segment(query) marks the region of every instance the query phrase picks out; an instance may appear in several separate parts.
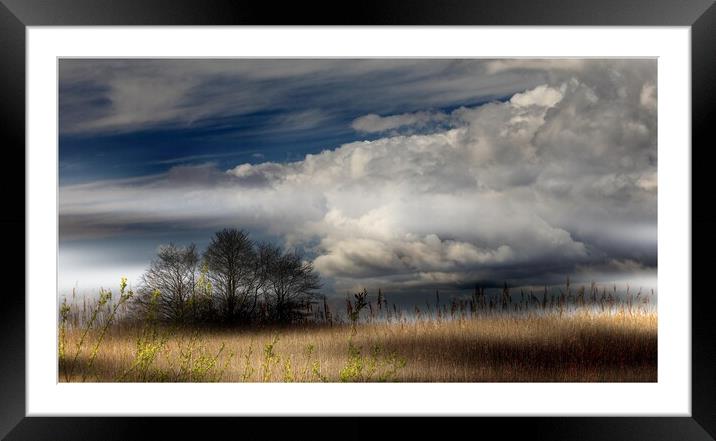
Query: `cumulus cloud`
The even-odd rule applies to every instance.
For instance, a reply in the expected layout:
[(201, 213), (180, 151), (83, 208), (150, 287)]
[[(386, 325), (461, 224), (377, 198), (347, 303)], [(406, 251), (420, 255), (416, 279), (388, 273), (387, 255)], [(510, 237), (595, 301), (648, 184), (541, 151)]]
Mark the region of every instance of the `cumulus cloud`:
[[(240, 164), (226, 171), (209, 164), (198, 167), (177, 167), (163, 175), (147, 179), (61, 187), (61, 233), (66, 236), (105, 229), (108, 235), (125, 225), (159, 222), (182, 222), (209, 227), (235, 225), (281, 237), (287, 244), (310, 250), (316, 268), (323, 277), (334, 281), (337, 291), (363, 286), (408, 289), (444, 284), (457, 285), (508, 278), (516, 282), (538, 282), (591, 268), (634, 269), (653, 267), (656, 262), (656, 63), (652, 60), (563, 62), (559, 69), (550, 64), (546, 82), (516, 93), (507, 101), (459, 108), (449, 113), (422, 112), (389, 116), (367, 115), (353, 121), (354, 129), (368, 133), (386, 133), (401, 127), (424, 125), (437, 120), (447, 125), (442, 130), (405, 135), (388, 134), (376, 140), (353, 142), (289, 163)], [(528, 63), (501, 61), (489, 69), (502, 72), (535, 67)]]
[(560, 91), (546, 85), (542, 85), (531, 90), (521, 93), (517, 93), (511, 97), (510, 102), (515, 108), (524, 107), (535, 106), (543, 108), (550, 108), (554, 106), (562, 99), (563, 95)]

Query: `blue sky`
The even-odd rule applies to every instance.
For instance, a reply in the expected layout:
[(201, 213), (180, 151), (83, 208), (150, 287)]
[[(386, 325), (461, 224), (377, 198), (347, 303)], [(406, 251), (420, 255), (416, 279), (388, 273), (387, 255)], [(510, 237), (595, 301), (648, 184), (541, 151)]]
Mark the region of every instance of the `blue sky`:
[(256, 240), (271, 240), (303, 251), (321, 274), (327, 290), (341, 291), (365, 287), (417, 292), (440, 286), (454, 290), (480, 282), (544, 283), (580, 274), (584, 277), (641, 277), (656, 270), (656, 64), (654, 60), (560, 60), (266, 59), (120, 60), (64, 59), (60, 61), (60, 127), (59, 150), (60, 200), (60, 292), (76, 286), (89, 290), (111, 285), (124, 274), (135, 280), (160, 244), (169, 242), (206, 244), (213, 230), (232, 225), (248, 230)]
[[(436, 80), (465, 81), (463, 72), (476, 64), (467, 60), (450, 60), (439, 62), (426, 60), (392, 61), (386, 67), (378, 60), (363, 60), (368, 65), (355, 73), (348, 72), (332, 73), (332, 65), (350, 65), (354, 60), (335, 61), (322, 69), (292, 68), (291, 64), (325, 63), (320, 60), (298, 60), (277, 62), (269, 60), (223, 61), (220, 69), (201, 69), (200, 65), (213, 62), (200, 60), (173, 60), (159, 61), (137, 60), (63, 60), (61, 64), (60, 95), (60, 183), (77, 183), (95, 180), (160, 173), (175, 165), (213, 162), (226, 167), (242, 162), (289, 161), (355, 140), (377, 138), (379, 134), (360, 133), (351, 128), (351, 121), (368, 114), (388, 115), (408, 113), (427, 109), (448, 112), (460, 106), (473, 106), (489, 101), (509, 98), (510, 94), (540, 82), (536, 76), (513, 75), (506, 81), (486, 81), (486, 86), (454, 94), (452, 83), (428, 92), (421, 88)], [(169, 70), (184, 68), (195, 77), (191, 84), (178, 86), (187, 90), (171, 102), (161, 103), (171, 109), (167, 117), (145, 122), (141, 120), (112, 123), (113, 111), (131, 113), (130, 109), (113, 109), (115, 95), (137, 93), (151, 98), (155, 72), (164, 65)], [(269, 78), (262, 78), (259, 66), (248, 72), (233, 67), (258, 63), (275, 71)], [(132, 80), (135, 86), (124, 92), (113, 83)], [(232, 95), (239, 101), (248, 101), (247, 106), (233, 105)], [(137, 99), (136, 107), (141, 107), (145, 100)], [(158, 76), (168, 76), (169, 72), (160, 72)], [(427, 65), (428, 73), (419, 73)]]
[[(164, 172), (175, 166), (211, 162), (222, 168), (227, 168), (238, 163), (284, 162), (300, 160), (307, 154), (315, 153), (356, 140), (370, 140), (378, 138), (380, 134), (357, 133), (351, 126), (351, 122), (359, 117), (372, 112), (359, 108), (347, 108), (335, 114), (317, 114), (308, 100), (302, 103), (304, 107), (289, 112), (276, 108), (251, 114), (213, 119), (201, 121), (197, 127), (152, 127), (126, 133), (62, 134), (60, 138), (60, 179), (62, 184), (74, 184), (96, 180), (148, 175)], [(303, 127), (291, 121), (285, 121), (289, 118), (317, 118), (316, 122)], [(454, 111), (455, 105), (431, 110), (441, 112)], [(486, 97), (487, 100), (504, 100), (508, 97)], [(482, 102), (466, 102), (461, 105), (477, 105)], [(403, 113), (409, 113), (415, 109), (408, 107)]]

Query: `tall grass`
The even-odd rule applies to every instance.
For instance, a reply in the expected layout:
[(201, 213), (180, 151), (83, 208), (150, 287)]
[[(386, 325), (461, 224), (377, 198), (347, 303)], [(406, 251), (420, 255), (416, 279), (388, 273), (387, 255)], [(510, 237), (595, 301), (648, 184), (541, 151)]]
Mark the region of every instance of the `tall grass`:
[[(442, 300), (438, 292), (434, 303), (406, 311), (389, 304), (383, 292), (373, 299), (365, 291), (347, 299), (345, 316), (329, 310), (327, 303), (317, 316), (323, 319), (293, 327), (214, 328), (167, 327), (151, 316), (151, 308), (145, 318), (133, 321), (118, 312), (124, 310), (128, 299), (121, 301), (126, 284), (115, 301), (107, 294), (88, 309), (87, 302), (61, 303), (58, 346), (60, 377), (61, 381), (315, 382), (408, 381), (412, 382), (501, 381), (656, 381), (657, 317), (653, 306), (654, 294), (630, 289), (618, 294), (615, 287), (574, 287), (569, 281), (565, 286), (552, 290), (511, 292), (506, 286), (494, 296), (477, 287), (470, 297)], [(79, 315), (86, 320), (72, 321)]]

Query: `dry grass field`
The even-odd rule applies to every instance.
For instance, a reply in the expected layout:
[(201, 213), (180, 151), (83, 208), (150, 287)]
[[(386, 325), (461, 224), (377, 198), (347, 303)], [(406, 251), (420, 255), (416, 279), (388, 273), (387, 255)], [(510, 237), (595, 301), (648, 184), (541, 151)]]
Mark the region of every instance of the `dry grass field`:
[(388, 381), (413, 382), (657, 382), (657, 317), (655, 312), (641, 311), (580, 311), (566, 314), (550, 311), (537, 313), (476, 315), (447, 320), (431, 319), (365, 323), (353, 327), (346, 324), (314, 325), (286, 328), (240, 329), (192, 329), (160, 326), (116, 324), (104, 328), (61, 327), (59, 381), (90, 381), (249, 382)]

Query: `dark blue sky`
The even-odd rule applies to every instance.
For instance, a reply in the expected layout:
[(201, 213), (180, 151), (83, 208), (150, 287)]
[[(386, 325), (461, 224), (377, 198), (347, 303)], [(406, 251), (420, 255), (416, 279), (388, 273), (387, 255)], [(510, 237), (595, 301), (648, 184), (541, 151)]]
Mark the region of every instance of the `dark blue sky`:
[[(175, 126), (163, 126), (137, 130), (126, 133), (63, 133), (60, 137), (60, 184), (75, 184), (97, 180), (158, 174), (178, 165), (200, 164), (210, 162), (225, 170), (240, 163), (285, 162), (301, 160), (308, 153), (316, 153), (357, 140), (373, 140), (381, 137), (381, 133), (359, 133), (351, 127), (351, 122), (361, 116), (371, 113), (387, 115), (392, 114), (380, 108), (364, 109), (347, 107), (322, 117), (320, 127), (296, 127), (289, 123), (282, 125), (280, 120), (287, 110), (279, 108), (268, 109), (257, 113), (204, 120), (196, 123), (195, 127)], [(476, 106), (486, 101), (464, 101), (447, 107), (430, 109), (431, 111), (449, 113), (459, 106)], [(289, 110), (289, 115), (311, 112), (313, 103), (304, 99), (303, 106)], [(408, 113), (423, 109), (407, 107), (397, 109), (397, 113)], [(510, 97), (485, 97), (491, 101), (503, 101)]]
[[(171, 165), (213, 162), (224, 168), (240, 163), (300, 161), (307, 153), (316, 153), (357, 139), (376, 139), (380, 133), (360, 133), (350, 127), (352, 120), (367, 114), (390, 115), (429, 110), (449, 112), (460, 106), (474, 106), (489, 100), (508, 98), (512, 93), (537, 84), (543, 75), (511, 73), (497, 79), (470, 75), (484, 70), (481, 64), (471, 60), (363, 60), (356, 70), (345, 68), (356, 60), (252, 60), (219, 60), (220, 66), (204, 68), (205, 60), (60, 60), (60, 183), (64, 184), (165, 172)], [(165, 85), (176, 90), (166, 92)]]

